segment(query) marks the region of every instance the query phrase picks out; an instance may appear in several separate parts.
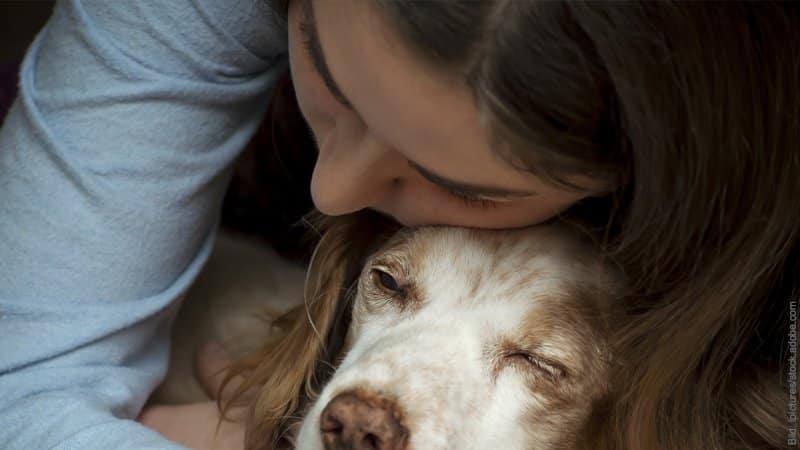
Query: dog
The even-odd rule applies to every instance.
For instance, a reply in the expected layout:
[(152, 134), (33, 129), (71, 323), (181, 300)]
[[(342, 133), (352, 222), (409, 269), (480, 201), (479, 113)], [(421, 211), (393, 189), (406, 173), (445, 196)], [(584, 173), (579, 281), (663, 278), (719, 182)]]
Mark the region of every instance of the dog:
[(611, 355), (608, 347), (606, 319), (621, 285), (619, 278), (591, 247), (563, 228), (546, 226), (514, 231), (483, 231), (452, 228), (426, 228), (400, 233), (368, 260), (360, 277), (346, 344), (346, 356), (303, 420), (295, 445), (302, 450), (339, 449), (409, 450), (414, 449), (552, 449), (575, 448), (594, 404), (608, 392)]
[(300, 450), (422, 450), (469, 449), (539, 450), (581, 448), (584, 431), (596, 405), (610, 392), (609, 374), (613, 360), (608, 341), (608, 319), (622, 285), (621, 276), (575, 230), (559, 225), (546, 225), (517, 230), (490, 231), (445, 227), (403, 228), (367, 259), (358, 281), (339, 365), (316, 399), (311, 400), (291, 441)]

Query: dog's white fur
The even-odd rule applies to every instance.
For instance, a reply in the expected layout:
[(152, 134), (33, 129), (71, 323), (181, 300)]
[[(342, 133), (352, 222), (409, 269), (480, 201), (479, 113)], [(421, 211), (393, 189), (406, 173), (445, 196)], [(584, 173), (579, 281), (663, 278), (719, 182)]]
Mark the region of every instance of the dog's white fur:
[[(593, 250), (562, 227), (544, 226), (519, 231), (482, 231), (451, 228), (427, 228), (401, 232), (369, 259), (359, 280), (343, 361), (316, 401), (310, 407), (296, 437), (296, 447), (305, 450), (324, 449), (319, 416), (337, 394), (352, 392), (391, 403), (407, 437), (401, 448), (422, 450), (453, 449), (548, 449), (573, 448), (594, 402), (607, 392), (610, 355), (606, 346), (603, 315), (609, 311), (619, 281)], [(283, 276), (263, 285), (263, 301), (254, 303), (252, 291), (244, 303), (276, 304), (276, 293), (268, 290), (281, 284), (299, 297), (281, 302), (284, 308), (300, 301), (298, 278)], [(194, 290), (206, 306), (206, 311), (231, 311), (235, 298), (207, 298), (213, 289)], [(248, 265), (272, 272), (285, 270), (272, 255), (267, 265)], [(175, 366), (166, 384), (187, 379)], [(384, 274), (396, 280), (398, 290), (387, 289)]]

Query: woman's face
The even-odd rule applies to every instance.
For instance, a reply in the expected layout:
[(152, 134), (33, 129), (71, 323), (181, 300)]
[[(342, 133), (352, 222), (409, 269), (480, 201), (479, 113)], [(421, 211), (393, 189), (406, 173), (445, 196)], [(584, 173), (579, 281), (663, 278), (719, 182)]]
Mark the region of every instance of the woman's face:
[(558, 190), (530, 174), (514, 168), (494, 153), (480, 124), (479, 114), (469, 89), (456, 79), (425, 65), (410, 54), (367, 2), (356, 0), (323, 1), (293, 0), (289, 10), (289, 36), (291, 72), (301, 110), (312, 130), (319, 148), (318, 160), (313, 173), (311, 191), (316, 208), (329, 215), (340, 215), (367, 208), (386, 214), (405, 225), (444, 224), (488, 228), (510, 228), (535, 224), (551, 218), (588, 194)]

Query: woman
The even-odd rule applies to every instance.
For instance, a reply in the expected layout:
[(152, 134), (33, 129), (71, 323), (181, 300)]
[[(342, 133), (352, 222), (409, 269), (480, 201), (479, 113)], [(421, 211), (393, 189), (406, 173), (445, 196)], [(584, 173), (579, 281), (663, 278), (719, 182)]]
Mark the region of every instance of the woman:
[[(584, 221), (633, 282), (616, 338), (620, 384), (604, 430), (607, 447), (642, 449), (772, 448), (786, 446), (787, 426), (780, 354), (788, 328), (787, 303), (797, 290), (800, 172), (799, 10), (792, 4), (453, 2), (329, 2), (297, 0), (271, 5), (287, 15), (290, 67), (298, 104), (320, 148), (310, 187), (316, 208), (334, 217), (369, 209), (409, 226), (432, 223), (498, 228), (532, 225), (559, 215)], [(81, 118), (65, 118), (58, 107), (86, 94), (55, 88), (67, 77), (42, 66), (3, 128), (0, 145), (5, 150), (20, 142), (50, 151), (0, 156), (0, 173), (12, 179), (0, 198), (25, 231), (15, 231), (3, 220), (0, 253), (12, 255), (14, 277), (4, 277), (0, 298), (27, 313), (54, 312), (60, 327), (68, 313), (48, 300), (67, 292), (67, 304), (97, 315), (97, 298), (122, 297), (93, 319), (89, 334), (70, 328), (71, 341), (45, 354), (27, 340), (13, 341), (34, 355), (3, 366), (26, 395), (3, 401), (16, 409), (7, 417), (19, 425), (31, 414), (24, 407), (59, 406), (64, 391), (82, 399), (81, 416), (57, 433), (62, 442), (86, 442), (101, 429), (124, 429), (104, 412), (133, 417), (164, 366), (164, 358), (146, 345), (157, 338), (162, 350), (169, 307), (202, 262), (225, 177), (222, 171), (260, 114), (257, 98), (272, 77), (259, 75), (270, 53), (247, 33), (253, 22), (205, 6), (203, 17), (218, 25), (201, 37), (230, 45), (229, 30), (238, 29), (236, 47), (261, 57), (258, 62), (221, 45), (201, 48), (199, 37), (160, 46), (168, 36), (193, 36), (178, 20), (151, 39), (122, 19), (130, 15), (159, 25), (183, 14), (115, 4), (84, 15), (65, 5), (53, 20), (79, 23), (82, 30), (115, 30), (114, 45), (93, 45), (95, 58), (116, 63), (117, 51), (137, 64), (138, 72), (125, 71), (130, 65), (109, 64), (109, 79), (128, 87), (145, 78), (139, 89), (113, 89), (111, 98), (71, 80), (95, 95)], [(311, 353), (291, 354), (310, 332), (300, 323), (249, 380), (270, 383), (289, 373), (291, 387), (265, 391), (257, 407), (264, 411), (290, 412), (282, 402), (297, 395), (316, 371)], [(185, 443), (182, 426), (214, 417), (203, 405), (153, 415), (146, 422)], [(162, 102), (172, 138), (155, 131), (152, 114), (132, 124), (112, 120), (155, 98)], [(38, 368), (65, 377), (65, 360), (84, 386), (102, 386), (90, 394), (64, 386), (45, 394)], [(101, 361), (113, 375), (144, 369), (125, 393), (86, 373)], [(361, 249), (323, 245), (318, 256), (322, 269), (358, 259)], [(67, 44), (39, 42), (27, 59), (47, 65), (47, 59), (35, 51), (66, 52)], [(29, 339), (40, 337), (45, 319), (14, 319)], [(79, 217), (70, 222), (94, 233), (90, 240), (51, 217), (68, 218), (63, 205)], [(49, 102), (52, 127), (37, 127), (21, 122), (42, 119), (33, 113)], [(55, 135), (86, 152), (75, 155), (43, 142)], [(357, 214), (328, 229), (331, 237), (366, 219)], [(89, 248), (69, 243), (43, 247), (37, 242), (65, 234)], [(121, 138), (132, 154), (105, 153), (113, 138)], [(49, 216), (35, 215), (22, 199), (43, 200)], [(63, 190), (25, 175), (47, 171)], [(167, 145), (185, 149), (195, 145), (189, 156), (152, 150)], [(29, 274), (44, 267), (49, 277), (38, 286)], [(339, 290), (322, 270), (319, 288)], [(100, 144), (89, 123), (118, 126), (118, 130), (99, 129)], [(357, 224), (380, 235), (380, 223)], [(144, 40), (145, 54), (125, 43)], [(111, 202), (109, 193), (124, 195), (125, 204)], [(188, 93), (203, 93), (185, 109)], [(216, 56), (215, 65), (197, 54)], [(19, 256), (35, 247), (34, 258)], [(190, 77), (192, 84), (171, 85)], [(66, 259), (65, 248), (79, 253)]]

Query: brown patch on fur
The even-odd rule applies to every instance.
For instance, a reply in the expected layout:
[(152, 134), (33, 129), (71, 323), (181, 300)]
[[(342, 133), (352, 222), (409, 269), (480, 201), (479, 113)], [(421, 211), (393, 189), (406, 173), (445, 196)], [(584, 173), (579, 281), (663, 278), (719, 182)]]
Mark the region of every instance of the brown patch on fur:
[(594, 362), (598, 360), (598, 352), (606, 352), (607, 331), (604, 322), (606, 314), (598, 305), (598, 298), (608, 295), (601, 291), (590, 291), (573, 287), (566, 292), (555, 294), (557, 298), (542, 297), (539, 306), (523, 319), (520, 329), (522, 344), (535, 346), (552, 335), (564, 336), (572, 347), (566, 353), (570, 357), (564, 362), (569, 372), (575, 374), (581, 373), (588, 374), (596, 373)]
[(556, 298), (542, 298), (542, 304), (523, 319), (521, 342), (526, 346), (536, 347), (539, 342), (548, 340), (548, 336), (557, 335), (569, 342), (569, 349), (562, 353), (561, 359), (569, 374), (557, 382), (543, 383), (540, 377), (531, 377), (531, 390), (541, 394), (541, 404), (531, 408), (525, 422), (541, 424), (543, 407), (548, 411), (548, 421), (554, 430), (575, 430), (577, 433), (565, 433), (560, 444), (564, 448), (574, 448), (578, 439), (577, 431), (586, 426), (583, 418), (586, 411), (591, 409), (595, 403), (607, 397), (609, 390), (610, 354), (605, 312), (601, 305), (607, 304), (609, 291), (568, 288)]

